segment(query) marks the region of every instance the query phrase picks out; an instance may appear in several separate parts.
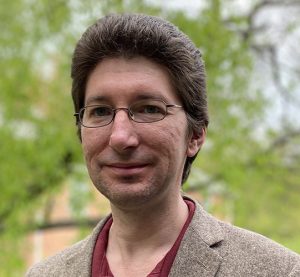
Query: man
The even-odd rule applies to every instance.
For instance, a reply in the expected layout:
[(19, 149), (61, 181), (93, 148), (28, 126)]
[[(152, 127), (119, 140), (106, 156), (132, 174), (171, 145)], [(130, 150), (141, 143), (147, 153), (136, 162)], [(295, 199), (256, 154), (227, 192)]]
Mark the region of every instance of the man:
[(202, 276), (300, 276), (300, 256), (293, 252), (260, 235), (241, 229), (220, 221), (206, 213), (199, 204), (181, 194), (181, 185), (187, 178), (193, 161), (204, 142), (208, 123), (204, 65), (199, 51), (189, 39), (173, 25), (157, 17), (133, 14), (112, 14), (101, 19), (87, 29), (75, 48), (72, 65), (72, 94), (75, 107), (79, 135), (89, 174), (95, 187), (110, 200), (112, 214), (100, 222), (91, 235), (84, 240), (33, 267), (26, 276), (131, 276)]

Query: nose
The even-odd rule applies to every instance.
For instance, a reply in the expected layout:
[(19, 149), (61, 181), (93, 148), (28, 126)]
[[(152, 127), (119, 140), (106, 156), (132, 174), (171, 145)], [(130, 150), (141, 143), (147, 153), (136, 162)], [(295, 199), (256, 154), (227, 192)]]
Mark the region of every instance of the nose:
[(131, 149), (133, 149), (138, 146), (139, 143), (138, 136), (135, 130), (135, 127), (132, 120), (129, 118), (128, 111), (127, 109), (119, 109), (116, 113), (113, 121), (112, 124), (110, 137), (109, 144), (115, 151), (121, 154)]

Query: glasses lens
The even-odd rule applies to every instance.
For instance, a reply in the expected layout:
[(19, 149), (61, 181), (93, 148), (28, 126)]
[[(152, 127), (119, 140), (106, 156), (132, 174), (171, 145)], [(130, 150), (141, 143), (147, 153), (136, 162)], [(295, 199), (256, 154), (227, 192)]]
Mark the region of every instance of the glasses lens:
[(89, 127), (98, 127), (106, 125), (110, 123), (113, 117), (113, 110), (110, 106), (100, 105), (95, 105), (91, 106), (88, 106), (83, 109), (80, 115), (81, 121), (84, 126)]
[(131, 116), (134, 121), (143, 123), (149, 122), (153, 122), (161, 120), (165, 117), (167, 110), (165, 103), (159, 100), (143, 100), (135, 103), (130, 107), (130, 112)]

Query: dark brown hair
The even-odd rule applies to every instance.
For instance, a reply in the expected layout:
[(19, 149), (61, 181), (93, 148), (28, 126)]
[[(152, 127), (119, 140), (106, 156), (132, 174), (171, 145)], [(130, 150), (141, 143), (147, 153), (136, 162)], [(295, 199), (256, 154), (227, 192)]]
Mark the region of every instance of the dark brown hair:
[[(172, 83), (178, 95), (182, 101), (185, 112), (186, 112), (190, 131), (201, 134), (208, 124), (205, 72), (204, 64), (201, 58), (201, 54), (199, 50), (188, 37), (175, 26), (169, 22), (157, 17), (141, 14), (111, 14), (100, 19), (88, 28), (77, 43), (72, 59), (71, 76), (73, 80), (72, 85), (72, 96), (76, 113), (84, 106), (85, 90), (87, 80), (91, 72), (102, 59), (109, 57), (124, 57), (129, 58), (137, 56), (143, 56), (164, 66), (168, 69)], [(186, 161), (182, 177), (182, 184), (186, 181), (190, 171), (191, 165), (196, 156), (188, 157)], [(80, 138), (80, 124), (77, 123)]]

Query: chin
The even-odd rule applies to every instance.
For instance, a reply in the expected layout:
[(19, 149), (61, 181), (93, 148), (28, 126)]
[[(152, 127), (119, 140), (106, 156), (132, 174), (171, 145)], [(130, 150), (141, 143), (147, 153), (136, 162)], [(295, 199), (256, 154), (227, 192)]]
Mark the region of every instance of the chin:
[(161, 193), (162, 188), (160, 188), (152, 184), (144, 184), (140, 183), (128, 184), (110, 185), (101, 183), (96, 185), (96, 187), (100, 193), (104, 195), (110, 202), (113, 205), (120, 208), (137, 208), (153, 201), (158, 197)]

